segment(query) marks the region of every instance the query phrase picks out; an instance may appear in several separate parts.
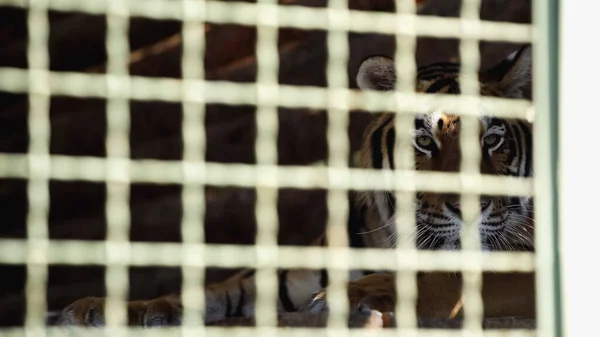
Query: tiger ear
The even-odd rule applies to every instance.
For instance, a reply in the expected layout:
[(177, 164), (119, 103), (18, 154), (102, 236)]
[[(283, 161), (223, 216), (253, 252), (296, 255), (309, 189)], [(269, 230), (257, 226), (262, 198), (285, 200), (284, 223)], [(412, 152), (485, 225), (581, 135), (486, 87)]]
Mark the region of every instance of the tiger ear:
[(509, 55), (499, 64), (490, 70), (490, 71), (496, 79), (498, 88), (508, 97), (522, 97), (524, 89), (531, 85), (532, 77), (532, 60), (531, 45), (526, 45)]
[(394, 90), (396, 81), (396, 76), (394, 62), (392, 59), (385, 56), (372, 56), (362, 61), (359, 67), (356, 79), (358, 87), (362, 90), (368, 90), (389, 91)]

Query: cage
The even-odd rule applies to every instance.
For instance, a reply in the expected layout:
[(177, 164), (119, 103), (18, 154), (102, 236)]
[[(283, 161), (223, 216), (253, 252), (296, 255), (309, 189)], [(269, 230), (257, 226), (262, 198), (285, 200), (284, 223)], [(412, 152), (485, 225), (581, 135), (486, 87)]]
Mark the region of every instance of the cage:
[[(559, 205), (557, 161), (558, 83), (558, 3), (550, 2), (482, 0), (459, 1), (263, 0), (252, 1), (86, 0), (4, 0), (0, 3), (5, 50), (0, 53), (0, 98), (3, 112), (0, 170), (3, 181), (3, 208), (7, 221), (0, 244), (0, 262), (6, 278), (1, 305), (3, 325), (20, 327), (2, 329), (4, 335), (65, 333), (61, 328), (47, 326), (47, 315), (84, 296), (106, 296), (106, 329), (84, 328), (69, 330), (84, 334), (290, 334), (361, 334), (368, 330), (347, 328), (354, 320), (345, 295), (349, 269), (393, 270), (398, 299), (390, 327), (376, 334), (435, 335), (465, 333), (475, 335), (561, 335), (563, 327), (558, 249), (559, 209), (573, 217), (578, 205)], [(399, 233), (411, 232), (414, 192), (461, 193), (463, 218), (476, 219), (480, 212), (477, 199), (481, 194), (535, 195), (535, 252), (481, 252), (477, 226), (466, 226), (460, 251), (422, 251), (403, 238), (390, 250), (351, 247), (345, 236), (349, 210), (348, 191), (394, 190), (399, 210), (395, 220)], [(462, 159), (460, 172), (425, 172), (414, 169), (409, 132), (397, 132), (394, 169), (374, 170), (356, 167), (364, 131), (374, 112), (393, 112), (396, 130), (411, 130), (415, 113), (441, 106), (460, 114)], [(477, 123), (483, 112), (506, 118), (519, 118), (533, 122), (535, 177), (529, 178), (480, 174)], [(205, 283), (221, 280), (238, 268), (256, 268), (256, 308), (253, 317), (204, 325)], [(527, 274), (535, 284), (535, 318), (485, 318), (481, 291), (486, 272)], [(533, 44), (533, 92), (518, 101), (480, 96), (477, 72), (499, 62), (519, 45)], [(328, 312), (324, 314), (277, 314), (281, 269), (328, 269)], [(422, 318), (417, 315), (417, 272), (461, 272), (462, 320)], [(149, 329), (128, 326), (126, 301), (158, 297), (168, 292), (181, 292), (184, 319), (181, 327)], [(431, 62), (460, 60), (461, 93), (450, 97), (417, 93), (413, 88), (417, 67)], [(355, 75), (364, 57), (377, 54), (394, 57), (398, 90), (388, 93), (358, 91)], [(322, 231), (327, 233), (328, 247), (306, 246)]]

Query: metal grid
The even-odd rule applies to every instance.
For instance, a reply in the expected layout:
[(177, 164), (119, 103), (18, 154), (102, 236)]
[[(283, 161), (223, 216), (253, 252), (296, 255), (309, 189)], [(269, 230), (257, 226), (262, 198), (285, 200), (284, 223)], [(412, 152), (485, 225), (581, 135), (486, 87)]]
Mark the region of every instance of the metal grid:
[[(476, 81), (469, 85), (479, 66), (478, 40), (530, 42), (532, 34), (530, 25), (479, 21), (480, 0), (463, 1), (461, 18), (417, 17), (413, 1), (396, 1), (397, 14), (350, 11), (345, 0), (331, 0), (327, 9), (277, 5), (276, 0), (262, 0), (255, 4), (211, 1), (123, 0), (4, 0), (0, 3), (29, 9), (29, 69), (0, 68), (0, 91), (29, 92), (31, 144), (27, 155), (0, 154), (0, 176), (28, 178), (30, 207), (27, 240), (0, 240), (0, 263), (28, 263), (26, 334), (38, 336), (58, 331), (44, 328), (46, 265), (51, 264), (105, 264), (108, 299), (107, 325), (111, 334), (127, 332), (122, 328), (126, 319), (123, 301), (127, 292), (127, 266), (159, 265), (184, 267), (183, 300), (186, 308), (184, 326), (179, 329), (134, 331), (150, 335), (168, 333), (231, 335), (253, 332), (243, 328), (205, 328), (200, 325), (203, 303), (202, 282), (205, 267), (257, 267), (257, 326), (259, 336), (300, 333), (357, 334), (344, 328), (347, 303), (344, 286), (349, 268), (399, 269), (397, 281), (402, 290), (397, 311), (405, 325), (398, 327), (408, 335), (500, 334), (481, 330), (479, 324), (482, 312), (479, 290), (482, 270), (511, 271), (534, 271), (549, 276), (548, 260), (536, 260), (532, 254), (499, 252), (482, 255), (478, 250), (477, 229), (469, 228), (464, 235), (462, 252), (422, 252), (401, 241), (395, 259), (376, 249), (366, 249), (360, 252), (349, 249), (345, 240), (346, 190), (389, 189), (397, 191), (399, 205), (409, 206), (413, 191), (451, 192), (460, 190), (463, 194), (464, 217), (473, 219), (478, 214), (478, 195), (484, 193), (533, 195), (532, 179), (479, 175), (479, 152), (475, 132), (462, 132), (463, 165), (461, 174), (413, 172), (413, 156), (395, 156), (398, 169), (390, 173), (346, 167), (348, 110), (395, 111), (399, 129), (409, 129), (413, 112), (441, 105), (466, 117), (463, 123), (474, 126), (481, 111), (490, 114), (534, 120), (530, 102), (479, 97)], [(106, 75), (49, 72), (46, 40), (48, 32), (47, 10), (107, 14), (108, 32), (107, 38), (108, 64)], [(102, 181), (108, 183), (107, 212), (108, 232), (105, 244), (47, 239), (48, 179)], [(48, 97), (59, 94), (86, 97), (100, 97), (108, 99), (107, 159), (49, 155)], [(328, 296), (332, 312), (327, 330), (299, 329), (277, 330), (275, 318), (275, 268), (329, 268), (331, 291)], [(184, 102), (184, 158), (181, 162), (128, 159), (128, 99)], [(183, 45), (182, 80), (144, 78), (127, 75), (127, 28), (129, 15), (159, 19), (183, 20)], [(183, 183), (184, 214), (182, 228), (183, 244), (130, 243), (127, 236), (129, 223), (128, 192), (130, 182)], [(257, 244), (254, 248), (204, 244), (202, 229), (203, 185), (257, 187)], [(204, 51), (203, 22), (256, 25), (258, 32), (257, 46), (258, 74), (255, 85), (204, 81), (201, 61)], [(205, 163), (204, 103), (257, 104), (258, 136), (256, 142), (257, 165)], [(277, 248), (277, 226), (276, 200), (278, 187), (329, 188), (327, 230), (331, 248)], [(347, 32), (395, 33), (398, 44), (396, 62), (398, 73), (406, 74), (396, 93), (362, 93), (347, 89), (346, 64), (348, 57)], [(327, 167), (277, 167), (277, 106), (327, 109), (330, 122), (327, 135), (330, 157)], [(417, 331), (414, 311), (416, 270), (450, 270), (461, 269), (465, 276), (465, 331)], [(328, 89), (277, 85), (277, 27), (328, 30)], [(412, 81), (415, 69), (413, 57), (416, 35), (461, 38), (463, 93), (460, 97), (442, 97), (413, 93)], [(550, 199), (537, 199), (551, 184), (543, 168), (550, 161), (546, 154), (536, 156), (536, 176), (542, 172), (542, 180), (536, 178), (536, 213), (548, 219)], [(408, 207), (398, 207), (404, 210), (398, 217), (400, 233), (415, 225)], [(547, 18), (536, 19), (542, 47), (547, 41)], [(397, 151), (409, 147), (408, 133), (399, 133)], [(535, 131), (536, 144), (545, 143), (549, 133)], [(538, 86), (536, 100), (544, 101), (549, 94)], [(537, 1), (536, 12), (547, 10), (547, 5)], [(557, 333), (552, 327), (542, 327), (549, 337)], [(546, 317), (543, 299), (538, 315)], [(23, 330), (7, 331), (7, 334), (21, 334)], [(554, 284), (544, 278), (540, 283)]]

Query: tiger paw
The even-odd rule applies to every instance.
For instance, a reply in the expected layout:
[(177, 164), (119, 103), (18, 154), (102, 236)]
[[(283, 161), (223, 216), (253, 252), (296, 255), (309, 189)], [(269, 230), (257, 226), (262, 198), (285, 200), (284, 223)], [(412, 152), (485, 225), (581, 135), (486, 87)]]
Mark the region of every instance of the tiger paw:
[[(362, 308), (367, 308), (371, 310), (376, 310), (380, 312), (394, 312), (396, 299), (395, 288), (395, 281), (393, 274), (378, 273), (365, 276), (355, 281), (348, 283), (347, 288), (348, 299), (351, 310)], [(328, 311), (327, 296), (327, 288), (313, 295), (306, 309), (306, 310), (314, 312)]]
[(56, 325), (61, 326), (88, 326), (97, 327), (105, 325), (104, 314), (104, 309), (105, 301), (103, 298), (91, 297), (87, 297), (78, 300), (63, 309), (56, 321)]
[(182, 315), (183, 311), (180, 299), (176, 297), (161, 297), (145, 303), (145, 309), (140, 318), (141, 320), (141, 325), (146, 327), (163, 326), (177, 326), (181, 325)]
[(355, 327), (371, 329), (376, 329), (384, 327), (384, 323), (383, 314), (376, 310), (372, 310), (364, 305), (360, 305), (350, 313), (348, 322), (350, 327)]
[[(377, 310), (373, 310), (369, 309), (364, 306), (360, 306), (362, 307), (356, 311), (362, 312), (363, 320), (360, 325), (354, 325), (362, 328), (368, 328), (375, 329), (384, 328), (395, 327), (395, 318), (393, 312), (381, 312)], [(352, 328), (352, 314), (350, 317), (350, 325)]]
[[(148, 327), (181, 325), (182, 308), (179, 299), (175, 297), (161, 297), (147, 301), (131, 301), (127, 302), (127, 324), (130, 326), (141, 326)], [(56, 320), (56, 325), (61, 326), (75, 326), (100, 327), (106, 325), (105, 310), (106, 298), (86, 297), (76, 301), (64, 309)]]

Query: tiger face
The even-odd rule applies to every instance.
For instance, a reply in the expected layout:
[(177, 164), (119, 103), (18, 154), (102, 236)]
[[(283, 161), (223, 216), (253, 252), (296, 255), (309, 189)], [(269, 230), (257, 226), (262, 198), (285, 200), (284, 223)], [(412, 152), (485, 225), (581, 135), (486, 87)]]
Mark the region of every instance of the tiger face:
[[(479, 130), (479, 141), (481, 148), (480, 173), (488, 174), (529, 177), (533, 174), (532, 155), (532, 125), (524, 120), (499, 118), (492, 116), (480, 117)], [(533, 203), (529, 197), (502, 195), (481, 195), (480, 200), (480, 217), (475, 221), (479, 229), (482, 250), (486, 251), (497, 250), (533, 250)], [(412, 143), (414, 149), (415, 169), (421, 171), (459, 172), (461, 164), (460, 136), (461, 124), (459, 116), (446, 113), (441, 109), (415, 115)], [(460, 231), (465, 227), (461, 215), (460, 195), (456, 194), (443, 194), (420, 192), (415, 195), (416, 226), (414, 236), (418, 249), (460, 250)], [(487, 74), (491, 80), (480, 80), (480, 95), (512, 98), (521, 98), (525, 87), (531, 84), (531, 51), (528, 45), (509, 56)], [(386, 170), (394, 168), (395, 117), (388, 114), (380, 117), (367, 129), (361, 155), (361, 162), (364, 167)], [(459, 65), (452, 63), (438, 63), (418, 68), (416, 91), (425, 93), (460, 94)], [(377, 191), (363, 195), (363, 201), (372, 209), (369, 229), (379, 231), (380, 238), (387, 245), (395, 245), (395, 198), (391, 192)], [(364, 60), (358, 72), (357, 83), (362, 90), (394, 91), (396, 78), (393, 61), (387, 57), (376, 56)]]

